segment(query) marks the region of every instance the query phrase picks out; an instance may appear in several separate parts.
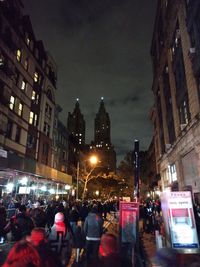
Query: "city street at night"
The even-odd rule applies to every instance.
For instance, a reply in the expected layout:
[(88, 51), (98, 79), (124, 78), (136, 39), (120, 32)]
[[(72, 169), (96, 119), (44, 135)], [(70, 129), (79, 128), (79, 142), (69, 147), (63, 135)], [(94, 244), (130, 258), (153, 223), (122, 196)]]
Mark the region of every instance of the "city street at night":
[(196, 0), (13, 0), (0, 0), (0, 266), (7, 267), (200, 267), (200, 15), (200, 1)]

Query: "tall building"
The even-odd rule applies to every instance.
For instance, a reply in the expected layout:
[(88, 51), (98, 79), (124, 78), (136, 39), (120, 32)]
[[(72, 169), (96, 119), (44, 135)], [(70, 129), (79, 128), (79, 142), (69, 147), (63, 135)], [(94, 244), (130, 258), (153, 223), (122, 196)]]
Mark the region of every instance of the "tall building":
[[(68, 112), (68, 119), (67, 126), (69, 137), (69, 148), (68, 161), (69, 169), (77, 166), (77, 162), (86, 161), (86, 158), (89, 158), (91, 154), (95, 154), (98, 156), (99, 160), (98, 166), (107, 173), (116, 171), (116, 154), (113, 147), (111, 143), (110, 132), (110, 120), (109, 115), (106, 111), (103, 99), (102, 97), (100, 104), (98, 112), (95, 119), (94, 136), (94, 141), (89, 145), (85, 143), (85, 122), (84, 117), (80, 109), (79, 100), (77, 99), (73, 113)], [(71, 169), (71, 173), (73, 172)]]
[(67, 129), (69, 137), (68, 148), (69, 152), (68, 153), (68, 168), (70, 173), (73, 173), (73, 169), (77, 167), (77, 162), (79, 161), (80, 151), (84, 151), (85, 149), (85, 122), (83, 114), (81, 112), (80, 108), (79, 99), (77, 99), (75, 106), (75, 107), (72, 113), (68, 113), (67, 125)]
[(74, 135), (72, 136), (76, 137), (77, 141), (80, 146), (85, 144), (85, 122), (83, 114), (81, 112), (80, 108), (79, 99), (77, 99), (75, 106), (75, 107), (72, 113), (69, 112), (68, 115), (67, 127), (69, 134)]
[(99, 110), (97, 114), (96, 114), (94, 130), (94, 142), (97, 147), (101, 147), (110, 145), (111, 141), (110, 140), (110, 120), (109, 115), (106, 111), (103, 99), (102, 97), (101, 100)]
[[(0, 1), (0, 148), (0, 168), (4, 170), (9, 170), (13, 171), (13, 175), (19, 178), (18, 173), (26, 172), (33, 176), (38, 175), (47, 178), (59, 179), (59, 172), (52, 168), (52, 145), (54, 122), (55, 100), (57, 69), (56, 64), (51, 56), (45, 49), (42, 41), (38, 41), (35, 36), (29, 17), (23, 14), (23, 6), (21, 0), (13, 0), (11, 1)], [(66, 176), (66, 180), (70, 182), (70, 178)]]
[(94, 134), (94, 142), (91, 143), (91, 151), (96, 151), (96, 152), (99, 156), (100, 160), (100, 164), (102, 168), (103, 168), (108, 172), (115, 172), (116, 170), (116, 153), (111, 143), (110, 130), (111, 127), (110, 122), (109, 114), (107, 113), (105, 107), (104, 100), (102, 97), (101, 100), (98, 112), (96, 115), (95, 119)]
[(182, 0), (172, 1), (160, 0), (158, 3), (151, 49), (153, 68), (153, 83), (152, 88), (154, 95), (154, 105), (151, 117), (154, 125), (154, 139), (156, 159), (156, 165), (157, 173), (161, 175), (163, 190), (181, 190), (188, 189), (192, 190), (195, 200), (200, 202), (200, 118), (200, 22), (199, 18), (200, 10), (200, 1), (186, 1)]

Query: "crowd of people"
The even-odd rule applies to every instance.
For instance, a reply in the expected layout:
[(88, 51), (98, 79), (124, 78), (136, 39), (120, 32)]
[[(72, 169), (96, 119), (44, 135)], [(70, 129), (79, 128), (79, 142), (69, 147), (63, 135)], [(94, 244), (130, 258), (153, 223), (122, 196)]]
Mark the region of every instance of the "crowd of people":
[[(86, 262), (88, 266), (102, 264), (102, 260), (105, 261), (103, 266), (111, 266), (109, 262), (117, 259), (118, 265), (115, 266), (121, 266), (119, 263), (116, 237), (110, 234), (108, 238), (103, 232), (103, 223), (107, 218), (107, 213), (117, 210), (118, 204), (116, 201), (107, 201), (103, 203), (100, 201), (64, 201), (50, 201), (49, 203), (41, 200), (34, 203), (28, 199), (25, 203), (12, 199), (8, 202), (0, 200), (0, 239), (14, 241), (14, 245), (9, 253), (3, 267), (16, 267), (27, 266), (31, 267), (41, 266), (46, 267), (53, 266), (67, 266), (74, 248), (76, 254), (76, 262), (80, 261), (80, 251), (84, 252)], [(105, 240), (109, 240), (108, 242), (111, 246), (109, 255), (105, 251)], [(7, 210), (15, 210), (14, 215), (8, 218)], [(116, 256), (111, 258), (107, 257), (111, 254)], [(101, 239), (103, 243), (100, 247)]]

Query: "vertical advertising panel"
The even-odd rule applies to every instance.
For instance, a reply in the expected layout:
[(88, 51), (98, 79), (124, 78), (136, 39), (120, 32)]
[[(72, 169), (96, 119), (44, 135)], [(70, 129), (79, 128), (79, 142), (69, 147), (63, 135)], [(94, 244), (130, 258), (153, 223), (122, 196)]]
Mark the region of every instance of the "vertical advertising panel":
[(169, 233), (171, 240), (171, 245), (173, 248), (183, 250), (183, 252), (189, 252), (193, 253), (199, 249), (199, 245), (195, 221), (192, 203), (191, 192), (186, 191), (178, 192), (168, 192), (164, 193), (161, 199), (163, 214), (164, 219), (166, 227), (166, 232)]
[(137, 202), (120, 202), (120, 222), (121, 242), (124, 243), (134, 243), (136, 240), (137, 224), (139, 216), (139, 203)]

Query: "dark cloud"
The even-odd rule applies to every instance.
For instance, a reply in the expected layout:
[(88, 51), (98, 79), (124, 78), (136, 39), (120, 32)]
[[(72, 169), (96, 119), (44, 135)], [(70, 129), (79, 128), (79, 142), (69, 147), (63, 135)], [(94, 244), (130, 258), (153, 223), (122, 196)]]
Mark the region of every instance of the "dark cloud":
[(151, 89), (152, 76), (151, 69), (150, 48), (156, 4), (156, 0), (51, 0), (24, 0), (26, 13), (30, 14), (37, 39), (43, 39), (46, 48), (50, 51), (58, 66), (58, 79), (57, 102), (63, 107), (63, 111), (61, 115), (63, 122), (66, 122), (68, 112), (73, 110), (76, 99), (79, 96), (81, 109), (84, 115), (86, 122), (86, 138), (89, 143), (93, 139), (94, 131), (94, 119), (99, 107), (100, 98), (104, 95), (106, 108), (110, 115), (112, 141), (117, 151), (118, 155), (130, 150), (135, 138), (141, 139), (141, 149), (147, 149), (151, 139), (152, 131), (148, 116), (153, 100)]

